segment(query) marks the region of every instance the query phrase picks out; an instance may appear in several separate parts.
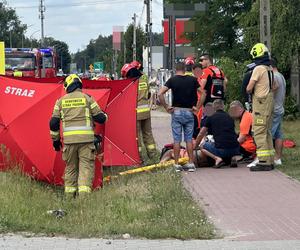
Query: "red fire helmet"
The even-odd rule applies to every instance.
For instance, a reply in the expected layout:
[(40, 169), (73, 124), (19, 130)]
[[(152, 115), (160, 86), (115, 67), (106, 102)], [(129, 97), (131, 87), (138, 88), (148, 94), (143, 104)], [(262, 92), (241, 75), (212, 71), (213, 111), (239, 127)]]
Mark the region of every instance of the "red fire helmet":
[(142, 66), (140, 62), (136, 61), (132, 61), (131, 64), (133, 67), (139, 70), (141, 67)]
[(185, 65), (194, 65), (195, 63), (195, 61), (193, 57), (187, 57), (184, 61)]
[(131, 64), (128, 63), (124, 65), (121, 70), (121, 75), (124, 79), (126, 77), (128, 72), (129, 72), (130, 68), (131, 69), (135, 67)]

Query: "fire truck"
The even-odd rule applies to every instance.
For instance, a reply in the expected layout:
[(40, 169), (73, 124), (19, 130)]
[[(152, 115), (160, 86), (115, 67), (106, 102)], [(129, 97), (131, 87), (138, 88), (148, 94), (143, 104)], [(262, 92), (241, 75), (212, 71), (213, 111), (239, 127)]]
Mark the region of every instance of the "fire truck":
[(6, 75), (11, 76), (25, 77), (29, 77), (46, 78), (55, 77), (57, 72), (56, 67), (56, 55), (55, 51), (51, 48), (32, 49), (30, 48), (5, 48), (5, 67)]

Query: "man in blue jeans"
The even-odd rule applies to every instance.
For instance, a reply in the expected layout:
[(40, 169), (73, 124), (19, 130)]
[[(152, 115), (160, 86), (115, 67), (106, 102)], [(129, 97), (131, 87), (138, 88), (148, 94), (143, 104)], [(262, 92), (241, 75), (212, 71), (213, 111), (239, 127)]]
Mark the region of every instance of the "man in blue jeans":
[(213, 102), (213, 106), (215, 113), (211, 116), (207, 118), (204, 125), (201, 129), (197, 137), (196, 142), (194, 147), (197, 148), (200, 143), (210, 129), (213, 136), (215, 142), (206, 142), (202, 145), (200, 147), (201, 152), (207, 156), (215, 160), (214, 168), (219, 168), (226, 165), (225, 160), (227, 159), (231, 159), (231, 167), (237, 167), (237, 164), (235, 156), (237, 156), (240, 154), (239, 149), (239, 144), (237, 135), (235, 132), (235, 126), (234, 121), (224, 110), (224, 103), (222, 99), (218, 99)]
[(277, 166), (282, 165), (282, 161), (281, 160), (282, 156), (283, 142), (283, 135), (281, 129), (281, 125), (284, 113), (284, 106), (286, 90), (286, 82), (284, 77), (278, 70), (277, 66), (277, 62), (273, 57), (271, 60), (271, 65), (273, 69), (274, 74), (274, 78), (278, 85), (278, 88), (275, 90), (274, 95), (274, 101), (273, 118), (272, 127), (271, 131), (274, 143), (275, 149), (274, 165)]
[[(182, 140), (182, 131), (184, 135), (184, 139), (186, 143), (186, 147), (189, 158), (189, 163), (184, 166), (190, 172), (195, 172), (195, 166), (193, 162), (193, 148), (192, 139), (194, 127), (194, 114), (197, 114), (201, 104), (205, 98), (202, 94), (198, 101), (197, 92), (201, 93), (200, 86), (196, 78), (192, 76), (185, 75), (185, 67), (184, 63), (176, 63), (176, 75), (170, 78), (160, 90), (158, 95), (160, 102), (164, 107), (168, 113), (172, 114), (172, 123), (171, 123), (174, 142), (174, 150), (175, 170), (178, 172), (183, 170), (182, 166), (178, 164), (180, 149), (180, 144)], [(168, 106), (165, 101), (164, 94), (171, 89), (172, 91), (172, 106)]]

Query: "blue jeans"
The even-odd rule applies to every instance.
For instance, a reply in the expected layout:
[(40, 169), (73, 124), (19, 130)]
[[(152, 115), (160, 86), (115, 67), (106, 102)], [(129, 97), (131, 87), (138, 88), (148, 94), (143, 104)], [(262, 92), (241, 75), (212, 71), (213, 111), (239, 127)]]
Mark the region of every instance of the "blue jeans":
[(235, 148), (216, 148), (214, 143), (210, 142), (205, 142), (203, 146), (204, 149), (208, 151), (214, 155), (223, 159), (226, 158), (230, 158), (237, 155), (240, 155), (240, 152), (239, 147)]
[(182, 140), (182, 132), (183, 130), (184, 137), (184, 141), (187, 142), (191, 142), (192, 140), (193, 133), (194, 127), (194, 117), (192, 111), (185, 109), (176, 109), (176, 107), (174, 111), (172, 114), (172, 120), (171, 124), (174, 143), (180, 143)]
[(273, 114), (273, 119), (271, 132), (272, 134), (272, 136), (274, 140), (278, 139), (282, 139), (283, 137), (282, 131), (281, 130), (281, 126), (283, 115), (284, 114)]

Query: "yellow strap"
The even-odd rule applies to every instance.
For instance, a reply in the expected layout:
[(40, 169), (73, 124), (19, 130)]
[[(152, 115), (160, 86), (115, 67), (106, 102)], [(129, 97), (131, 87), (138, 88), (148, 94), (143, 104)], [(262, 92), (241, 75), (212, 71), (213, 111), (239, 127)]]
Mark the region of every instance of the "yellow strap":
[(78, 135), (94, 135), (94, 131), (83, 131), (77, 130), (79, 131), (71, 131), (63, 132), (63, 136), (67, 136)]
[(65, 189), (65, 193), (73, 193), (77, 191), (77, 188), (76, 187), (66, 186)]
[(156, 147), (156, 145), (154, 144), (151, 144), (147, 145), (147, 148), (150, 149), (155, 149)]
[(78, 189), (79, 193), (85, 192), (86, 193), (90, 193), (91, 192), (91, 188), (88, 186), (79, 186)]

